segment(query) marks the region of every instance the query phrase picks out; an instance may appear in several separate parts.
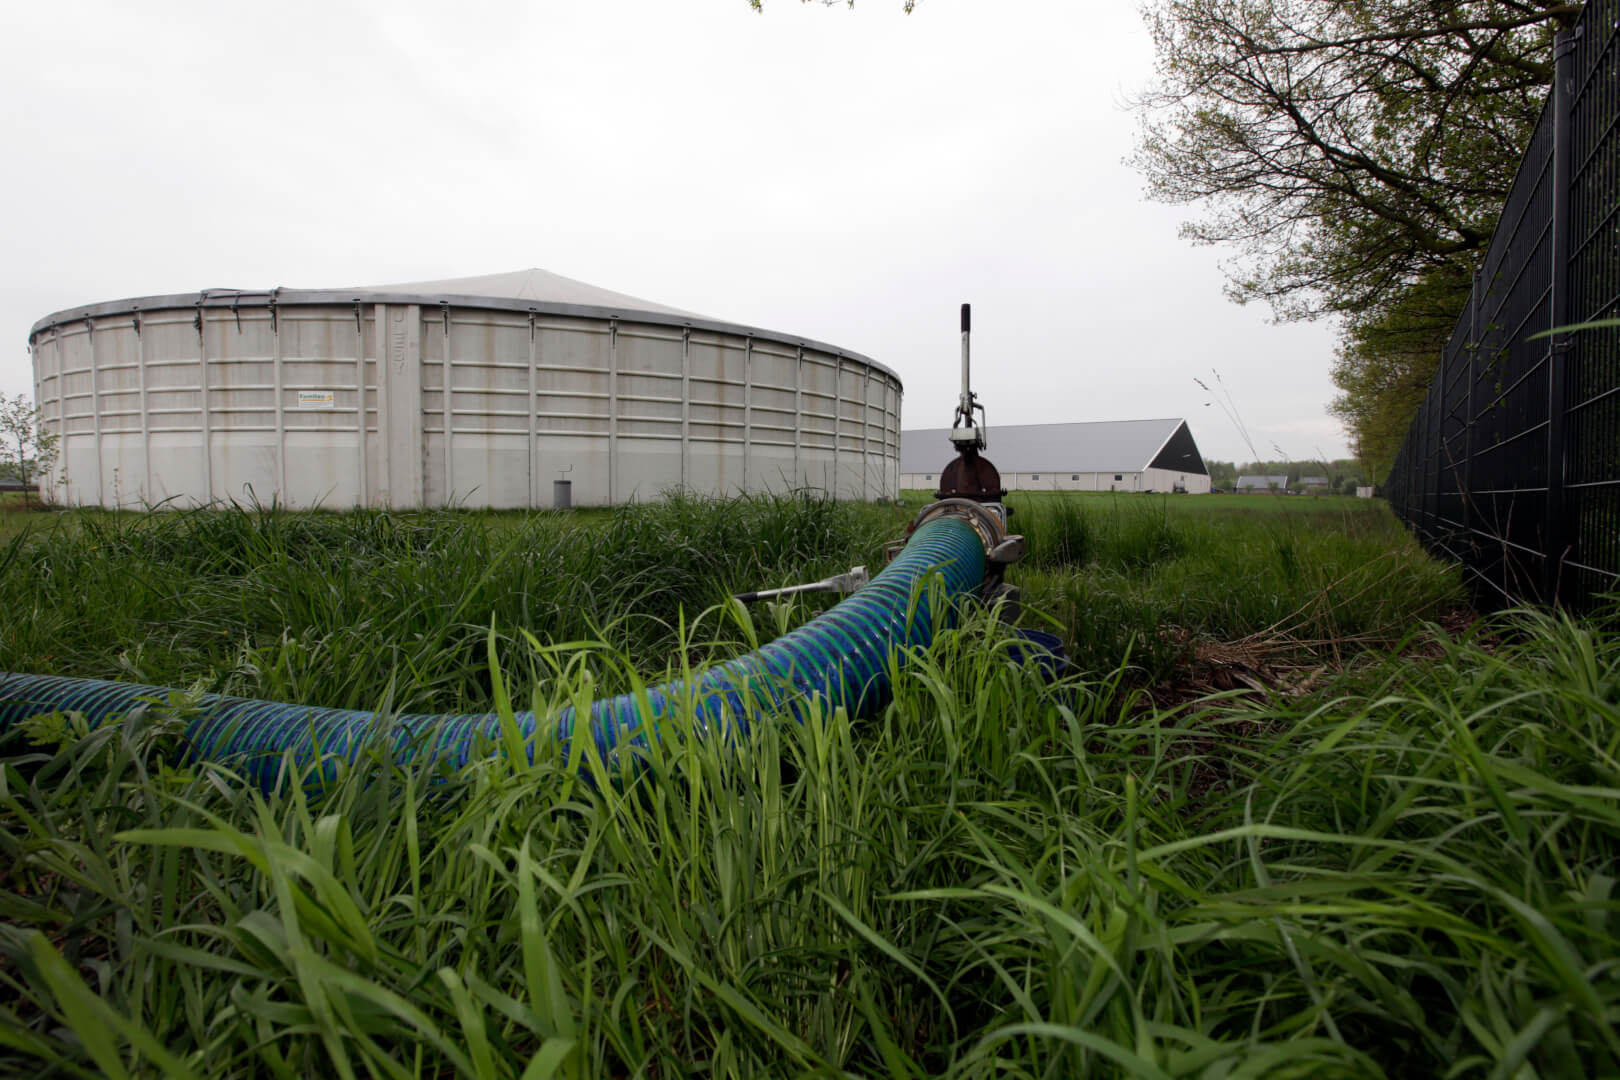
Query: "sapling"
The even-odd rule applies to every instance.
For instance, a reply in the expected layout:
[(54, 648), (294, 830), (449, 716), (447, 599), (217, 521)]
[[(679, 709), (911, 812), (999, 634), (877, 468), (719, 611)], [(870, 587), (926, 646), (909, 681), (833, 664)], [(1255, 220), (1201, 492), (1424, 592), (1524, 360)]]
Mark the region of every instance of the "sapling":
[(9, 396), (0, 392), (0, 474), (14, 475), (22, 483), (25, 507), (30, 506), (31, 478), (48, 472), (54, 464), (59, 450), (57, 434), (44, 429), (42, 412), (24, 395)]

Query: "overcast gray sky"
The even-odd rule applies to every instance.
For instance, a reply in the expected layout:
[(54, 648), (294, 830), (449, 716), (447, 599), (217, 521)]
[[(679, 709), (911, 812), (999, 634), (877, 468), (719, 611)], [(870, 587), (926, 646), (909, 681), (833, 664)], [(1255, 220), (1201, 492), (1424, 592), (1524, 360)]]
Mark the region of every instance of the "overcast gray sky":
[(6, 258), (0, 275), (0, 391), (32, 391), (26, 333), (40, 316), (83, 303), (204, 288), (339, 287), (500, 272), (534, 266), (684, 309), (824, 340), (873, 357), (901, 374), (906, 428), (947, 425), (957, 389), (957, 304), (974, 303), (975, 385), (995, 424), (1185, 416), (1207, 457), (1248, 460), (1251, 449), (1193, 380), (1218, 369), (1261, 457), (1346, 456), (1344, 433), (1326, 411), (1333, 338), (1329, 325), (1271, 325), (1268, 311), (1224, 300), (1218, 250), (1189, 247), (1176, 232), (1191, 211), (1144, 202), (1141, 178), (1125, 165), (1137, 122), (1123, 102), (1151, 78), (1152, 47), (1132, 5), (1086, 0), (924, 0), (906, 17), (900, 0), (860, 0), (854, 9), (772, 0), (755, 16), (744, 0), (531, 0), (525, 3), (132, 3), (56, 1), (0, 10), (0, 151), (4, 156)]

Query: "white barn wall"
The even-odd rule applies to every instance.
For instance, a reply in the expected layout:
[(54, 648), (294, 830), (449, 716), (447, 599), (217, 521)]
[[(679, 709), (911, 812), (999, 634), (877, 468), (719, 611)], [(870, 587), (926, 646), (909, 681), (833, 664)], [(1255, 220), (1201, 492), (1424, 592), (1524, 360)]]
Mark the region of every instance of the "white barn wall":
[[(1115, 473), (1080, 472), (1002, 473), (1002, 484), (1009, 491), (1141, 491), (1172, 492), (1174, 484), (1183, 483), (1188, 493), (1206, 494), (1210, 491), (1209, 476), (1201, 474), (1182, 474), (1160, 469), (1148, 469), (1142, 471)], [(901, 475), (900, 484), (901, 489), (936, 489), (940, 473), (922, 474), (914, 473)]]
[(1185, 473), (1157, 468), (1147, 468), (1143, 474), (1143, 481), (1146, 488), (1157, 492), (1173, 491), (1175, 485), (1182, 485), (1188, 494), (1208, 494), (1210, 490), (1210, 479), (1207, 474)]
[(1129, 491), (1141, 490), (1141, 473), (1123, 471), (1117, 481), (1114, 473), (1080, 472), (1044, 472), (1031, 472), (1003, 474), (1003, 484), (1011, 491), (1106, 491), (1110, 490)]
[[(1161, 418), (1148, 420), (1080, 422), (1003, 426), (993, 431), (986, 456), (999, 467), (1002, 486), (1009, 491), (1070, 491), (1173, 492), (1177, 486), (1192, 494), (1208, 494), (1211, 485), (1206, 472), (1155, 467), (1150, 463), (1172, 459), (1201, 467), (1202, 460), (1185, 419)], [(908, 468), (901, 473), (900, 487), (910, 490), (937, 491), (941, 472), (955, 454), (946, 429), (919, 429), (907, 433), (903, 460)], [(1046, 465), (1066, 459), (1085, 466), (1050, 469)], [(1097, 469), (1102, 462), (1116, 466), (1110, 470)], [(1126, 462), (1136, 463), (1134, 468), (1118, 468)]]

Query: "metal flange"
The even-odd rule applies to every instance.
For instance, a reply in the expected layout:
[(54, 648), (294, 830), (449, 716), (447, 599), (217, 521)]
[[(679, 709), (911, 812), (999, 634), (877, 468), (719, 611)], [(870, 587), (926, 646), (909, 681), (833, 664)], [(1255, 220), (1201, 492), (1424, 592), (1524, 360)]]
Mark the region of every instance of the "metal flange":
[(983, 543), (987, 556), (996, 551), (1009, 539), (1004, 517), (997, 513), (999, 506), (964, 498), (946, 498), (926, 505), (919, 512), (913, 522), (910, 531), (914, 531), (928, 521), (941, 517), (955, 517), (965, 521), (974, 529)]

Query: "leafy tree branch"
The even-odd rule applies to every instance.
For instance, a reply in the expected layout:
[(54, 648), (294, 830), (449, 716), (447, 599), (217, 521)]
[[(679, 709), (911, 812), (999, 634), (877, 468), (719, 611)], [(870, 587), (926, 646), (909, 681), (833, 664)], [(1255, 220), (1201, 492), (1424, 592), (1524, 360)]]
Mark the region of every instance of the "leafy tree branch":
[(1157, 51), (1156, 81), (1135, 102), (1142, 124), (1132, 163), (1145, 175), (1149, 197), (1198, 209), (1182, 233), (1195, 243), (1227, 246), (1228, 295), (1239, 302), (1264, 301), (1281, 320), (1337, 316), (1342, 329), (1335, 381), (1346, 396), (1334, 403), (1364, 458), (1384, 459), (1391, 431), (1403, 433), (1412, 413), (1411, 385), (1424, 385), (1466, 297), (1472, 266), (1487, 244), (1543, 106), (1552, 74), (1551, 36), (1578, 20), (1583, 5), (1555, 0), (1154, 0), (1145, 15)]

